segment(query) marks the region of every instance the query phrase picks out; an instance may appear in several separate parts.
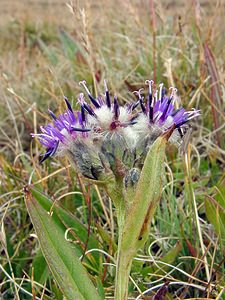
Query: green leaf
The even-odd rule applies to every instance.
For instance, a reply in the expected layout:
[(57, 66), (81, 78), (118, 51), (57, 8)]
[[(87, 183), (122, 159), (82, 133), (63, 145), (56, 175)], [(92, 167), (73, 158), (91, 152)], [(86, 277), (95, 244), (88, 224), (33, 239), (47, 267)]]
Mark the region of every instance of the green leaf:
[(42, 284), (44, 284), (46, 281), (49, 275), (49, 270), (45, 259), (40, 249), (36, 254), (33, 260), (32, 266), (34, 271), (34, 280)]
[(101, 299), (105, 299), (105, 293), (101, 279), (98, 277), (96, 278), (97, 288), (99, 293), (101, 297)]
[[(77, 239), (83, 243), (86, 243), (88, 236), (87, 228), (71, 213), (66, 210), (60, 206), (56, 203), (53, 206), (53, 201), (49, 198), (43, 193), (39, 191), (34, 188), (30, 187), (29, 189), (31, 193), (36, 199), (41, 206), (48, 212), (52, 211), (52, 217), (59, 227), (63, 228), (65, 231), (67, 228), (71, 228), (76, 235)], [(87, 249), (98, 248), (99, 248), (99, 244), (98, 240), (93, 237), (93, 235), (90, 235), (88, 241), (88, 245)], [(76, 244), (76, 248), (80, 249), (80, 251), (77, 255), (82, 255), (81, 247)], [(97, 260), (99, 259), (99, 255), (100, 254), (96, 253), (92, 256)]]
[(71, 61), (75, 61), (75, 55), (78, 50), (78, 46), (73, 38), (66, 32), (62, 29), (60, 29), (59, 35), (62, 45), (65, 54)]
[(120, 231), (119, 235), (117, 267), (116, 282), (115, 299), (127, 299), (128, 293), (128, 284), (130, 271), (133, 257), (137, 251), (145, 242), (149, 233), (149, 226), (162, 193), (162, 178), (164, 167), (165, 151), (168, 139), (175, 128), (171, 128), (165, 135), (158, 138), (155, 141), (148, 152), (138, 181), (132, 204), (128, 208), (124, 219), (124, 223), (118, 223)]
[(167, 142), (167, 137), (162, 136), (158, 138), (151, 147), (149, 151), (145, 160), (144, 164), (136, 189), (132, 205), (128, 211), (123, 231), (122, 242), (122, 249), (131, 249), (135, 252), (142, 246), (145, 241), (148, 234), (149, 225), (154, 214), (157, 205), (161, 195), (162, 189), (162, 175), (164, 168), (165, 149)]
[(43, 52), (48, 58), (53, 65), (56, 65), (58, 61), (58, 57), (57, 57), (55, 49), (54, 49), (51, 47), (47, 45), (46, 44), (43, 40), (39, 39), (38, 38), (38, 43), (40, 47)]
[(100, 299), (98, 294), (85, 269), (78, 258), (75, 253), (74, 248), (71, 244), (67, 243), (64, 237), (64, 231), (58, 227), (54, 220), (32, 196), (28, 189), (25, 190), (25, 199), (26, 205), (34, 227), (40, 243), (43, 254), (54, 277), (60, 287), (66, 298), (70, 300), (79, 299), (91, 300)]
[(217, 200), (212, 197), (210, 197), (208, 196), (205, 200), (206, 215), (211, 224), (213, 224), (214, 227), (217, 234), (223, 239), (225, 239), (225, 207), (222, 207), (220, 203), (216, 201)]
[(206, 195), (205, 203), (206, 215), (211, 224), (213, 224), (214, 227), (216, 232), (220, 238), (225, 239), (225, 196), (224, 198), (225, 192), (225, 180), (223, 179), (212, 189), (216, 190), (214, 197)]

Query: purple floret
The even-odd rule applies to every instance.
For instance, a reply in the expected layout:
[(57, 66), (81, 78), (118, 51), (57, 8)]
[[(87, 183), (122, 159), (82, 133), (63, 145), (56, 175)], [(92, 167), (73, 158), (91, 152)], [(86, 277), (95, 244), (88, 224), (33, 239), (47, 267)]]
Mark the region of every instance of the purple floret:
[(46, 147), (46, 153), (40, 156), (42, 157), (40, 160), (41, 163), (49, 157), (54, 155), (58, 149), (60, 144), (63, 145), (67, 145), (70, 141), (75, 139), (79, 137), (86, 138), (90, 129), (85, 127), (85, 121), (82, 117), (80, 112), (74, 112), (67, 98), (65, 96), (64, 99), (68, 108), (65, 112), (57, 117), (50, 109), (49, 113), (53, 119), (53, 124), (49, 124), (40, 128), (42, 133), (38, 134), (32, 134), (32, 137), (37, 136), (43, 146)]
[[(187, 111), (182, 107), (176, 110), (174, 106), (174, 94), (177, 89), (173, 88), (170, 97), (165, 95), (165, 89), (162, 88), (162, 83), (160, 86), (160, 96), (158, 101), (157, 96), (153, 97), (152, 86), (154, 83), (153, 81), (147, 81), (149, 88), (148, 100), (145, 108), (142, 108), (143, 113), (148, 115), (150, 125), (153, 124), (157, 124), (158, 126), (162, 126), (168, 121), (168, 127), (163, 129), (168, 129), (174, 126), (177, 128), (179, 128), (190, 120), (200, 115), (200, 111), (198, 110)], [(141, 96), (139, 96), (140, 104), (143, 107), (143, 101)]]
[[(149, 93), (146, 101), (140, 90), (135, 92), (138, 96), (137, 102), (124, 105), (124, 108), (120, 105), (116, 96), (111, 99), (106, 82), (104, 80), (105, 91), (104, 95), (95, 98), (90, 92), (86, 85), (85, 81), (79, 82), (84, 88), (88, 95), (90, 102), (86, 103), (83, 92), (79, 94), (78, 101), (81, 107), (81, 111), (73, 111), (71, 104), (65, 96), (64, 99), (68, 109), (57, 117), (50, 109), (49, 112), (54, 122), (41, 128), (41, 133), (31, 135), (37, 136), (41, 143), (46, 148), (46, 152), (42, 157), (40, 161), (42, 162), (56, 153), (66, 153), (65, 150), (74, 150), (75, 140), (89, 138), (91, 143), (96, 139), (95, 133), (98, 139), (103, 138), (101, 142), (105, 142), (104, 138), (108, 135), (109, 138), (121, 136), (125, 139), (127, 143), (132, 149), (138, 145), (138, 141), (142, 139), (142, 133), (147, 134), (148, 138), (151, 142), (163, 133), (172, 128), (177, 130), (182, 138), (183, 126), (192, 119), (200, 115), (200, 110), (195, 110), (187, 111), (182, 107), (175, 109), (174, 102), (176, 89), (172, 88), (171, 96), (167, 96), (162, 84), (159, 85), (159, 90), (153, 90), (154, 83), (151, 79), (145, 82), (149, 87)], [(139, 112), (134, 111), (139, 105)], [(92, 131), (91, 136), (88, 131)], [(152, 138), (148, 137), (152, 134)], [(106, 141), (110, 142), (110, 139)]]

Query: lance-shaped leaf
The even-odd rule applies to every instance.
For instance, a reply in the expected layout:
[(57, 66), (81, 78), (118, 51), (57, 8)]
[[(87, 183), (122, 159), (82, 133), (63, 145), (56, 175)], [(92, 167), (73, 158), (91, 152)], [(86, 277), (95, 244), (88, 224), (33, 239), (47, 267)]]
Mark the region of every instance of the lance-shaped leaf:
[(148, 235), (149, 225), (151, 221), (162, 192), (162, 175), (164, 167), (165, 150), (167, 142), (173, 130), (173, 128), (163, 136), (158, 138), (151, 147), (145, 160), (136, 188), (133, 201), (126, 212), (126, 217), (123, 224), (122, 233), (119, 237), (118, 251), (115, 298), (116, 300), (123, 299), (127, 299), (128, 295), (128, 287), (129, 275), (132, 263), (132, 260), (137, 251), (144, 243)]
[(225, 239), (225, 207), (224, 202), (218, 200), (218, 196), (217, 199), (216, 199), (210, 196), (207, 196), (207, 198), (205, 200), (206, 215), (208, 219), (214, 226), (216, 233), (223, 239)]
[(168, 132), (166, 136), (159, 137), (151, 147), (149, 151), (145, 160), (143, 168), (137, 185), (136, 190), (132, 204), (127, 212), (127, 216), (124, 227), (122, 239), (122, 249), (131, 249), (135, 253), (139, 247), (141, 247), (145, 240), (147, 235), (150, 222), (152, 218), (161, 195), (162, 189), (162, 175), (164, 167), (165, 150), (168, 138), (172, 132)]
[[(83, 243), (85, 244), (88, 238), (88, 250), (89, 249), (94, 248), (98, 248), (99, 244), (97, 240), (94, 236), (90, 235), (89, 238), (88, 235), (87, 228), (77, 219), (75, 215), (74, 215), (70, 212), (66, 210), (57, 203), (55, 203), (42, 192), (32, 187), (29, 187), (29, 190), (33, 196), (44, 209), (49, 212), (51, 211), (54, 222), (60, 227), (66, 230), (67, 228), (71, 228), (74, 233), (76, 234), (77, 238), (78, 241)], [(78, 255), (82, 255), (82, 250), (80, 246), (76, 245), (76, 248), (80, 250), (77, 254)], [(92, 255), (97, 259), (100, 255)]]
[(57, 226), (52, 218), (32, 196), (32, 195), (26, 188), (25, 195), (25, 199), (26, 205), (34, 227), (40, 243), (43, 254), (54, 277), (65, 296), (69, 300), (79, 299), (88, 300), (88, 299), (95, 300), (100, 299), (95, 287), (91, 281), (85, 269), (76, 255), (71, 244), (67, 243), (64, 237), (64, 232)]
[(216, 232), (222, 240), (225, 239), (225, 188), (225, 179), (222, 179), (214, 188), (216, 191), (216, 195), (215, 193), (214, 197), (207, 195), (205, 201), (206, 217), (207, 215), (208, 220), (212, 223), (214, 227)]

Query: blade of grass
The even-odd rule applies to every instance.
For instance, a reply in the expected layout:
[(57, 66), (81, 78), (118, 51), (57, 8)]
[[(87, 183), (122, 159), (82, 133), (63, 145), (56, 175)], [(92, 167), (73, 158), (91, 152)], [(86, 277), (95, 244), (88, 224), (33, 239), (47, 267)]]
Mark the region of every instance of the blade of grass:
[[(205, 59), (208, 70), (208, 72), (211, 77), (211, 97), (214, 104), (218, 109), (218, 110), (222, 111), (222, 99), (221, 92), (219, 84), (219, 78), (216, 64), (215, 59), (211, 50), (207, 43), (205, 43), (204, 47), (204, 51)], [(217, 112), (214, 107), (215, 106), (211, 106), (213, 118), (214, 125), (214, 129), (218, 129), (220, 126), (220, 118)], [(221, 145), (221, 140), (220, 133), (216, 131), (216, 137), (217, 143), (220, 148)]]

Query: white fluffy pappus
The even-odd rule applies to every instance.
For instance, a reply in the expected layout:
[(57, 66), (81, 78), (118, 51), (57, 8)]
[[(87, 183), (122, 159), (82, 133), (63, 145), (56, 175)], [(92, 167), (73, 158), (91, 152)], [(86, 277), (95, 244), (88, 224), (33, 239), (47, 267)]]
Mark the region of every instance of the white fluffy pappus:
[(97, 136), (103, 138), (103, 141), (107, 139), (114, 139), (112, 140), (120, 139), (124, 140), (129, 148), (134, 148), (136, 144), (137, 138), (137, 134), (132, 128), (133, 125), (129, 125), (132, 116), (125, 107), (119, 107), (119, 114), (118, 119), (116, 119), (112, 108), (110, 108), (106, 105), (103, 105), (99, 108), (94, 109), (95, 116), (87, 115), (87, 122), (89, 127), (92, 128), (96, 135)]

